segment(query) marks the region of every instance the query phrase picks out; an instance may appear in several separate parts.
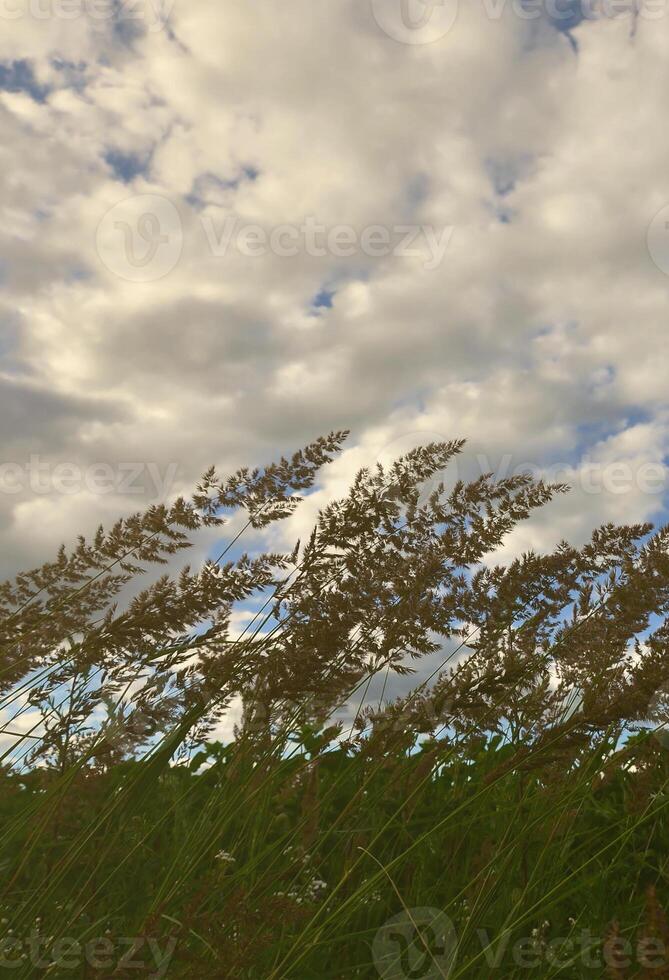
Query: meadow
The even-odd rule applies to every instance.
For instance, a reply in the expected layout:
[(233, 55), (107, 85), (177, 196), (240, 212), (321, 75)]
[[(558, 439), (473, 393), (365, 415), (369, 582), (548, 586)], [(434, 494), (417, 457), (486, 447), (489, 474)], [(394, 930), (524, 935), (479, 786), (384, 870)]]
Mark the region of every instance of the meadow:
[[(278, 463), (223, 478), (210, 469), (192, 497), (132, 516), (0, 587), (0, 690), (4, 718), (0, 803), (0, 972), (18, 977), (366, 978), (669, 977), (668, 872), (669, 739), (664, 734), (669, 704), (666, 610), (669, 603), (668, 531), (645, 525), (599, 527), (584, 546), (562, 543), (550, 554), (525, 553), (501, 566), (494, 554), (519, 523), (569, 489), (519, 476), (437, 486), (426, 498), (420, 489), (463, 451), (463, 443), (430, 444), (384, 467), (360, 471), (347, 495), (322, 509), (311, 536), (288, 552), (240, 552), (243, 538), (291, 515), (339, 450), (346, 433), (333, 433)], [(202, 529), (216, 532), (222, 551), (193, 571), (177, 562)], [(234, 702), (244, 708), (233, 739), (222, 743), (215, 734)], [(412, 678), (410, 694), (385, 697), (394, 676)], [(243, 632), (232, 627), (239, 607), (254, 609)], [(168, 570), (140, 590), (141, 575), (163, 563)], [(382, 697), (368, 694), (381, 677)]]

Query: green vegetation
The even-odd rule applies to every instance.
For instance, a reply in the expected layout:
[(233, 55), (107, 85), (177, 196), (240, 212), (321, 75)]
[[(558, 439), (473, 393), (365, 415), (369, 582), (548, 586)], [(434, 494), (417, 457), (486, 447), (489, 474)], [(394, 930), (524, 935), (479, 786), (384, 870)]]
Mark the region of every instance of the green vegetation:
[[(519, 522), (567, 488), (544, 486), (524, 477), (440, 487), (424, 501), (419, 490), (462, 449), (461, 443), (425, 446), (384, 469), (360, 472), (347, 496), (322, 510), (310, 539), (287, 553), (239, 554), (239, 540), (292, 513), (344, 437), (335, 433), (281, 463), (221, 480), (210, 470), (193, 499), (135, 516), (0, 589), (0, 679), (6, 746), (0, 778), (0, 971), (18, 977), (356, 978), (669, 977), (669, 932), (662, 909), (669, 899), (669, 755), (662, 739), (669, 691), (666, 614), (669, 599), (668, 531), (643, 526), (600, 528), (583, 548), (562, 544), (551, 555), (524, 554), (504, 568), (493, 563), (494, 552)], [(228, 521), (224, 555), (195, 572), (172, 568), (191, 537), (218, 527)], [(420, 666), (422, 680), (403, 698), (386, 698), (391, 673), (403, 675)], [(214, 732), (231, 704), (244, 705), (234, 741), (221, 745)], [(171, 572), (132, 594), (135, 576), (160, 562), (172, 562)], [(240, 602), (255, 611), (241, 636), (230, 626)], [(382, 696), (369, 694), (377, 677), (383, 681)]]

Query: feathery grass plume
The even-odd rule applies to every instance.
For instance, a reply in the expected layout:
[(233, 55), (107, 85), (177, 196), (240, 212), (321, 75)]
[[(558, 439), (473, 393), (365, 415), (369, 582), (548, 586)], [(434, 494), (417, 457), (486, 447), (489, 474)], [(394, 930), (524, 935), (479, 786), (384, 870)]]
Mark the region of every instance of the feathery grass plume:
[[(221, 567), (210, 562), (193, 574), (187, 566), (175, 579), (167, 575), (134, 596), (121, 613), (114, 601), (147, 564), (160, 565), (190, 545), (188, 535), (203, 527), (221, 526), (236, 508), (246, 512), (249, 525), (259, 528), (291, 514), (300, 501), (295, 491), (310, 488), (320, 467), (333, 458), (346, 434), (334, 432), (286, 460), (259, 470), (242, 469), (222, 482), (209, 470), (190, 503), (179, 498), (171, 507), (152, 507), (145, 513), (119, 521), (108, 534), (99, 529), (91, 545), (82, 538), (71, 555), (61, 548), (57, 560), (0, 587), (0, 690), (5, 690), (5, 709), (20, 697), (26, 711), (40, 710), (47, 719), (46, 735), (30, 755), (30, 761), (63, 754), (63, 722), (76, 734), (66, 737), (67, 751), (83, 751), (92, 744), (90, 730), (82, 723), (96, 708), (121, 700), (118, 713), (123, 714), (122, 700), (132, 686), (134, 706), (145, 722), (137, 742), (176, 719), (208, 686), (239, 669), (238, 654), (230, 655), (227, 631), (232, 605), (277, 584), (277, 573), (288, 569), (291, 556), (275, 554), (242, 557)], [(187, 666), (197, 648), (203, 650), (201, 673), (196, 675)], [(100, 744), (101, 757), (113, 748), (107, 741)]]
[[(525, 554), (505, 567), (493, 565), (495, 552), (516, 525), (567, 488), (515, 477), (494, 482), (491, 475), (423, 497), (419, 488), (462, 450), (462, 442), (423, 446), (387, 467), (360, 470), (346, 496), (323, 507), (310, 537), (290, 550), (227, 556), (244, 532), (289, 516), (342, 442), (339, 432), (276, 464), (222, 478), (210, 469), (192, 500), (136, 516), (2, 588), (0, 678), (7, 729), (15, 730), (0, 777), (0, 956), (10, 957), (16, 976), (36, 976), (30, 937), (38, 928), (46, 975), (98, 975), (83, 954), (103, 934), (111, 944), (111, 974), (123, 975), (129, 955), (155, 975), (251, 978), (373, 977), (374, 936), (398, 911), (439, 909), (457, 925), (457, 959), (449, 978), (528, 975), (515, 947), (535, 931), (541, 940), (525, 948), (534, 976), (592, 976), (592, 968), (577, 949), (559, 972), (549, 960), (552, 938), (579, 923), (601, 938), (612, 912), (641, 915), (644, 890), (655, 886), (639, 956), (651, 956), (650, 942), (664, 929), (659, 903), (666, 903), (669, 765), (660, 740), (641, 729), (666, 708), (667, 529), (604, 526), (580, 549), (563, 543), (550, 555)], [(242, 529), (198, 570), (171, 568), (199, 528), (217, 527), (239, 511)], [(406, 696), (366, 704), (371, 680), (410, 675), (428, 656), (431, 672)], [(211, 734), (235, 698), (245, 707), (235, 740), (221, 746)], [(258, 610), (241, 637), (231, 630), (233, 613), (251, 599)], [(83, 952), (68, 974), (57, 943), (73, 937)], [(139, 592), (134, 586), (145, 568), (170, 562), (168, 573)], [(621, 959), (598, 966), (624, 977)]]

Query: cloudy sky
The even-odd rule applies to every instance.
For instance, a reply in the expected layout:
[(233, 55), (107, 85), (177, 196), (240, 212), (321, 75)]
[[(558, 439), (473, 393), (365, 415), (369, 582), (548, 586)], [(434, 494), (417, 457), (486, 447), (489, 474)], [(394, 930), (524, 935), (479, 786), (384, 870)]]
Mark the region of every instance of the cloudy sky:
[(0, 0), (0, 235), (1, 573), (42, 562), (59, 542), (153, 501), (187, 491), (210, 463), (225, 470), (268, 460), (334, 428), (351, 428), (349, 447), (309, 506), (342, 489), (360, 464), (391, 457), (421, 440), (469, 438), (463, 472), (533, 466), (571, 481), (575, 491), (522, 532), (515, 544), (548, 546), (563, 535), (577, 541), (602, 520), (663, 519), (668, 444), (666, 318), (669, 293), (669, 136), (664, 105), (669, 84), (669, 1), (498, 0), (296, 0), (270, 5), (252, 0), (126, 0)]

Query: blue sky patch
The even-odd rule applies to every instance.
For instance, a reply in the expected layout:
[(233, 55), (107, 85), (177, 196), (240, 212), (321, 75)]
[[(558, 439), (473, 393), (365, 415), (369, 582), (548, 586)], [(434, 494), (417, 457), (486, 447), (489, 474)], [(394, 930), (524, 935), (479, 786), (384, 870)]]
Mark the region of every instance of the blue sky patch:
[(85, 281), (91, 279), (91, 272), (83, 266), (75, 266), (70, 269), (66, 275), (66, 281), (69, 283)]
[(428, 174), (420, 172), (416, 174), (409, 180), (406, 191), (407, 199), (412, 210), (421, 205), (427, 199), (430, 189), (430, 178)]
[(584, 6), (582, 0), (555, 0), (555, 3), (547, 4), (546, 14), (549, 21), (552, 25), (562, 32), (566, 32), (576, 27), (585, 19)]
[(0, 90), (16, 93), (21, 92), (27, 94), (37, 102), (43, 103), (50, 91), (49, 87), (38, 83), (31, 62), (25, 59), (0, 62)]
[(316, 310), (325, 308), (328, 309), (333, 307), (333, 300), (336, 293), (336, 289), (324, 287), (316, 294), (311, 303), (311, 308)]
[(111, 168), (116, 178), (125, 183), (131, 182), (136, 176), (146, 173), (148, 164), (147, 158), (136, 154), (126, 153), (116, 149), (110, 149), (105, 152), (104, 157), (105, 161)]
[(113, 33), (117, 41), (127, 47), (131, 47), (134, 42), (146, 34), (146, 28), (137, 13), (138, 9), (136, 4), (128, 4), (119, 0), (115, 0), (114, 18), (112, 24)]
[(193, 182), (190, 192), (186, 196), (186, 200), (193, 208), (201, 208), (209, 204), (219, 203), (216, 199), (216, 194), (235, 190), (245, 182), (254, 182), (260, 177), (260, 171), (251, 165), (244, 165), (235, 178), (223, 178), (212, 172), (205, 172), (197, 176)]
[(63, 87), (73, 89), (77, 91), (84, 91), (88, 80), (87, 75), (88, 65), (85, 61), (75, 62), (56, 57), (51, 60), (51, 66), (61, 76)]

